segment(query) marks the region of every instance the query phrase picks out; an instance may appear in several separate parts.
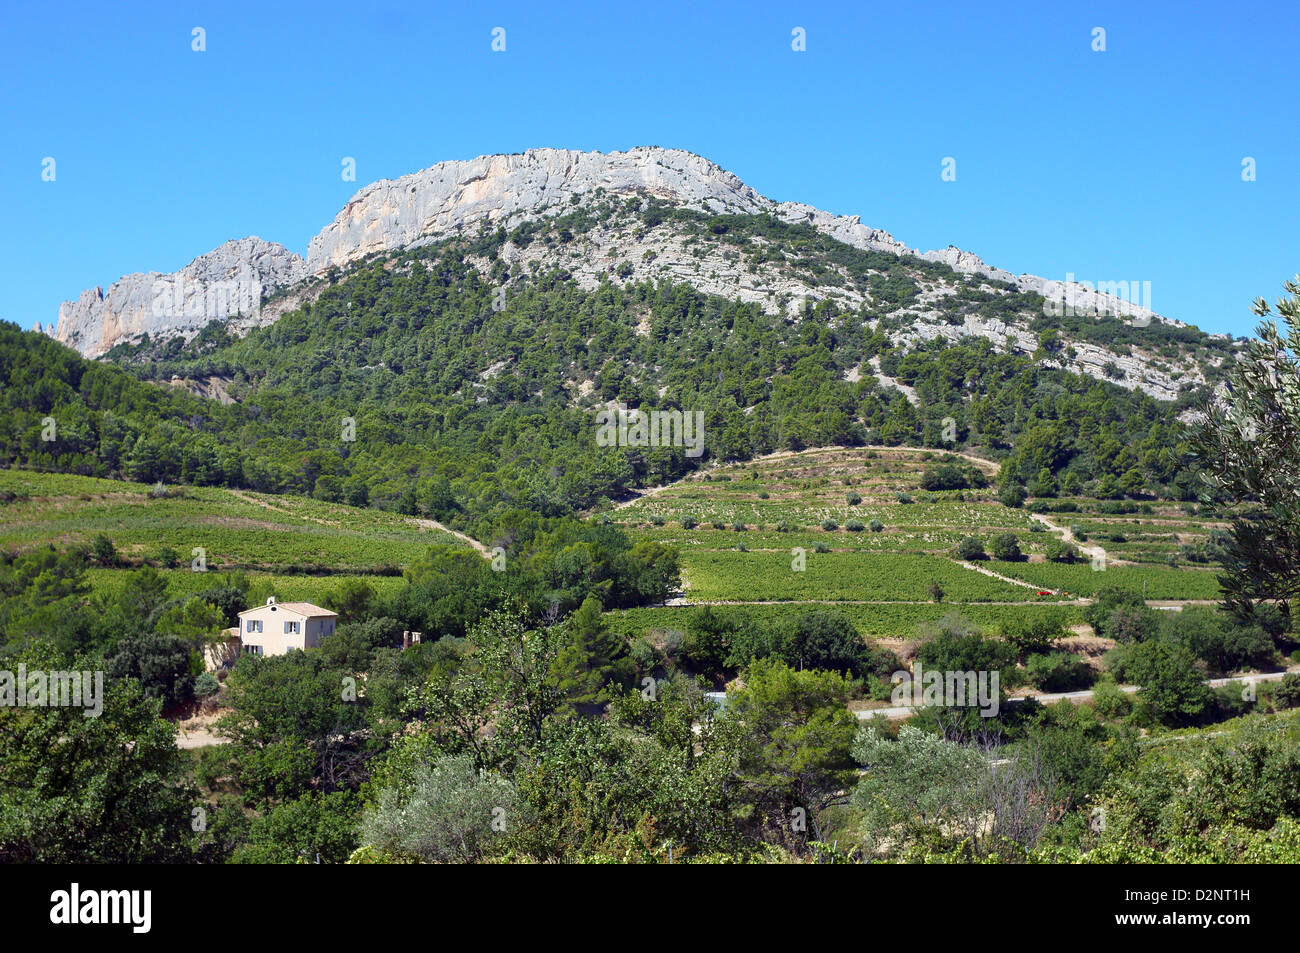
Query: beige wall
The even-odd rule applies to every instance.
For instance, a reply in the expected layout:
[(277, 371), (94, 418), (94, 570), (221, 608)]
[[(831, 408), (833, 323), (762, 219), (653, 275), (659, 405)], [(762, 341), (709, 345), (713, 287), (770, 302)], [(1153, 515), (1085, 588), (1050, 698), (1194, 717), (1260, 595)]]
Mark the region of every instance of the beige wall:
[[(292, 649), (303, 649), (317, 646), (322, 638), (333, 633), (337, 620), (332, 617), (307, 618), (280, 605), (263, 605), (240, 614), (240, 637), (244, 646), (254, 645), (262, 647), (262, 655), (267, 656), (281, 655)], [(262, 632), (248, 632), (248, 624), (250, 620), (262, 621)], [(286, 622), (298, 622), (299, 631), (295, 633), (284, 632)]]

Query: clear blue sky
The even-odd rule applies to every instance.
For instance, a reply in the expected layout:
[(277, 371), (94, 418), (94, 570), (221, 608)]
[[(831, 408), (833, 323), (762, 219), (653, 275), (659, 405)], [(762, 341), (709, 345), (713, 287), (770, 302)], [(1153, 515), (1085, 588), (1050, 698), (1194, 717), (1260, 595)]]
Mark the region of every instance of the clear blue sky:
[[(27, 327), (56, 319), (59, 302), (133, 271), (171, 271), (225, 240), (255, 234), (300, 252), (358, 187), (449, 159), (547, 146), (608, 151), (644, 144), (685, 148), (716, 161), (768, 196), (851, 214), (922, 250), (955, 244), (1002, 268), (1057, 278), (1151, 281), (1154, 310), (1220, 332), (1251, 333), (1250, 301), (1259, 294), (1272, 300), (1300, 266), (1300, 58), (1295, 53), (1300, 15), (1295, 2), (1229, 3), (828, 3), (450, 4), (364, 1), (343, 3), (120, 4), (9, 5), (0, 39), (0, 206), (0, 317)], [(357, 158), (357, 182), (339, 178), (343, 156)], [(1240, 163), (1248, 155), (1257, 161), (1257, 181), (1242, 182)], [(941, 182), (941, 160), (957, 159), (957, 181)], [(191, 29), (205, 28), (207, 52), (191, 51)], [(507, 29), (504, 54), (489, 49), (496, 25)], [(791, 30), (806, 29), (807, 52), (791, 51)], [(1106, 28), (1106, 52), (1091, 50), (1093, 27)], [(41, 181), (45, 156), (56, 159), (56, 181)]]

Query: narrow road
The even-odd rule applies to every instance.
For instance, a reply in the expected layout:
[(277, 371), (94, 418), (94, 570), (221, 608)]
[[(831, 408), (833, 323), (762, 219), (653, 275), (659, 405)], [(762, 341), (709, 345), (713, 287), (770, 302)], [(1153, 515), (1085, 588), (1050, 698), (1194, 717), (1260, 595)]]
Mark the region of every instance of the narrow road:
[[(406, 517), (405, 521), (420, 528), (436, 530), (456, 538), (474, 549), (486, 558), (491, 559), (491, 553), (484, 544), (469, 536), (446, 526), (438, 521), (424, 518)], [(341, 527), (341, 523), (295, 512), (267, 501), (256, 498), (243, 491), (230, 488), (227, 492), (248, 503), (259, 506), (297, 518), (316, 522), (322, 525)]]
[(973, 563), (963, 560), (958, 560), (959, 565), (963, 566), (964, 568), (972, 570), (1007, 583), (1039, 591), (1044, 588), (1033, 584), (1001, 574)]
[(1104, 566), (1112, 563), (1119, 564), (1118, 560), (1112, 561), (1104, 549), (1100, 545), (1086, 543), (1078, 540), (1070, 529), (1056, 524), (1044, 515), (1037, 513), (1030, 513), (1031, 518), (1045, 526), (1049, 530), (1060, 534), (1063, 542), (1075, 545), (1080, 551), (1091, 559), (1100, 558)]
[[(1217, 688), (1233, 683), (1257, 683), (1280, 680), (1287, 674), (1300, 672), (1300, 666), (1293, 666), (1285, 671), (1219, 678), (1206, 680), (1205, 684), (1212, 688)], [(882, 715), (891, 720), (898, 720), (909, 717), (919, 711), (918, 706), (894, 706), (859, 710), (854, 713), (861, 720), (868, 720), (878, 715)], [(1059, 693), (1048, 693), (1030, 696), (1014, 697), (1006, 699), (1009, 704), (1016, 704), (1024, 701), (1027, 697), (1031, 697), (1043, 704), (1051, 704), (1062, 700), (1079, 701), (1093, 698), (1094, 690)], [(1133, 694), (1140, 690), (1140, 686), (1132, 685), (1119, 686), (1121, 692)]]

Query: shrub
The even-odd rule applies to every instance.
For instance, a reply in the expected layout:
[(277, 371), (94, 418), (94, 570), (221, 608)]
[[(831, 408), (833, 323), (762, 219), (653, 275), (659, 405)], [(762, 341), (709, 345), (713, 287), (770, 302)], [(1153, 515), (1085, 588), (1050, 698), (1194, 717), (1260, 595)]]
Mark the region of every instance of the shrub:
[(824, 542), (819, 541), (815, 544), (814, 551), (817, 553), (830, 553), (830, 547)]
[(878, 520), (871, 520), (868, 525), (871, 532), (876, 533), (882, 532), (884, 528), (884, 524)]
[(1026, 664), (1026, 674), (1033, 685), (1046, 692), (1065, 692), (1082, 690), (1091, 685), (1095, 677), (1092, 669), (1080, 659), (1071, 653), (1057, 651), (1044, 654), (1037, 654), (1030, 656)]
[(838, 529), (838, 524), (832, 519), (827, 518), (821, 524), (822, 529), (826, 531), (834, 531)]
[(95, 561), (101, 566), (109, 567), (117, 565), (118, 557), (113, 541), (104, 532), (95, 536), (91, 545), (91, 553)]
[(964, 537), (957, 546), (957, 555), (964, 560), (980, 560), (988, 558), (981, 540), (975, 537)]
[(1013, 533), (1005, 533), (997, 536), (993, 539), (990, 549), (994, 558), (1003, 561), (1019, 561), (1023, 556), (1019, 546), (1018, 537)]
[(199, 698), (206, 698), (218, 692), (220, 688), (220, 683), (216, 677), (210, 672), (205, 671), (196, 677), (193, 684), (193, 694)]
[(1009, 484), (1003, 488), (999, 494), (999, 501), (1005, 506), (1012, 508), (1017, 508), (1023, 506), (1026, 498), (1026, 492), (1024, 488), (1017, 484)]
[(845, 529), (850, 532), (862, 532), (865, 528), (864, 524), (860, 521), (855, 519), (847, 521), (845, 525)]
[(924, 471), (920, 482), (921, 488), (929, 491), (946, 490), (960, 490), (969, 488), (970, 484), (966, 475), (959, 467), (949, 465), (945, 465), (932, 469), (928, 468)]
[(698, 525), (698, 521), (695, 518), (688, 516), (682, 518), (680, 522), (683, 529), (689, 530), (693, 529)]
[(1277, 685), (1273, 693), (1274, 700), (1278, 708), (1291, 708), (1300, 707), (1300, 674), (1287, 673)]
[(1047, 544), (1045, 551), (1046, 557), (1049, 561), (1063, 563), (1074, 563), (1081, 559), (1080, 552), (1074, 545), (1058, 540), (1053, 540)]
[(861, 495), (855, 492), (852, 492), (846, 495), (846, 501), (849, 506), (858, 506), (862, 501)]
[(1093, 687), (1093, 703), (1098, 713), (1107, 718), (1119, 718), (1126, 714), (1132, 707), (1132, 698), (1120, 689), (1111, 675), (1107, 674), (1102, 676)]

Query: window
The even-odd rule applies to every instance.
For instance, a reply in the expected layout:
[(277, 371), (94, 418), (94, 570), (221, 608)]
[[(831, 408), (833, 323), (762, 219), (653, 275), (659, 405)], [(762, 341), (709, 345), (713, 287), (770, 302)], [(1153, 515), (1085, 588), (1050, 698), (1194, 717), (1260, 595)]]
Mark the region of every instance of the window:
[(246, 624), (246, 631), (249, 633), (261, 633), (263, 630), (263, 625), (261, 620), (249, 619)]
[(300, 631), (300, 623), (297, 621), (284, 621), (284, 634), (298, 634)]
[(259, 645), (244, 645), (242, 648), (243, 654), (258, 656), (263, 656), (263, 647)]

